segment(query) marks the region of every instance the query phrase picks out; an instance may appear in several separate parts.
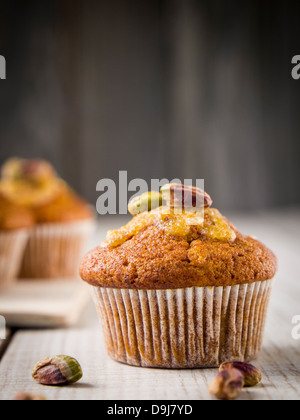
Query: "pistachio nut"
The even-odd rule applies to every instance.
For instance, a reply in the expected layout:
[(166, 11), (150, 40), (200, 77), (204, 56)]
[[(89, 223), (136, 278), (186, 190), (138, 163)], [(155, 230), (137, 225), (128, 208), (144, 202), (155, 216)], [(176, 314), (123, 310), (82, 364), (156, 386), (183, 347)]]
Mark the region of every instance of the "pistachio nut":
[(242, 390), (244, 386), (244, 379), (242, 375), (239, 370), (233, 369), (227, 369), (229, 370), (224, 370), (218, 374), (214, 380), (211, 383), (208, 389), (210, 393), (217, 398), (223, 400), (232, 400), (238, 397)]
[(227, 362), (223, 363), (220, 367), (220, 372), (230, 369), (235, 369), (240, 371), (244, 378), (244, 386), (247, 387), (253, 387), (259, 384), (262, 380), (262, 374), (260, 370), (251, 364), (238, 361), (234, 361), (230, 362)]
[(83, 377), (82, 370), (78, 362), (73, 358), (66, 356), (57, 356), (55, 357), (47, 358), (42, 360), (36, 364), (32, 373), (33, 379), (40, 384), (52, 386), (65, 385), (73, 384), (77, 382)]
[(45, 401), (47, 400), (44, 396), (37, 394), (33, 393), (29, 393), (21, 392), (17, 394), (15, 398), (15, 401)]
[(162, 197), (168, 207), (175, 208), (180, 208), (184, 209), (195, 208), (201, 209), (202, 208), (211, 207), (213, 202), (210, 196), (206, 192), (201, 189), (196, 187), (173, 183), (174, 184), (167, 184), (162, 187), (161, 190)]
[(155, 191), (151, 191), (143, 194), (134, 198), (129, 202), (128, 209), (130, 213), (134, 216), (139, 214), (145, 212), (149, 211), (161, 206), (163, 201), (162, 196), (159, 192)]

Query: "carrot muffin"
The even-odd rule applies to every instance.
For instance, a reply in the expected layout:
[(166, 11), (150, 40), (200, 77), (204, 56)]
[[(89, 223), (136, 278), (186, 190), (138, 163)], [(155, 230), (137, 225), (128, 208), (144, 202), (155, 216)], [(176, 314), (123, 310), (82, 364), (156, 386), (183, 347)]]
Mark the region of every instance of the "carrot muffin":
[[(88, 254), (83, 260), (80, 271), (82, 279), (91, 284), (109, 355), (118, 361), (137, 366), (171, 368), (189, 368), (218, 367), (222, 362), (230, 360), (250, 361), (257, 356), (261, 348), (266, 315), (273, 278), (277, 269), (277, 261), (273, 253), (257, 240), (243, 235), (217, 210), (210, 207), (212, 200), (203, 191), (193, 188), (191, 194), (203, 196), (203, 207), (194, 209), (183, 207), (182, 212), (178, 212), (174, 192), (183, 191), (185, 187), (174, 184), (163, 187), (163, 191), (169, 190), (174, 199), (164, 200), (167, 205), (137, 214), (128, 225), (116, 231), (111, 231), (102, 245)], [(141, 210), (145, 196), (137, 207)]]
[(1, 195), (0, 196), (0, 287), (6, 286), (12, 282), (17, 278), (20, 268), (24, 251), (28, 238), (28, 229), (32, 227), (34, 222), (31, 212), (27, 209), (14, 204)]
[(94, 215), (89, 204), (75, 194), (63, 180), (58, 177), (55, 171), (49, 163), (42, 160), (28, 160), (15, 158), (8, 161), (2, 168), (2, 184), (0, 191), (16, 203), (24, 205), (32, 212), (35, 222), (35, 226), (32, 230), (24, 255), (20, 277), (25, 278), (72, 278), (78, 275), (78, 266), (84, 248), (93, 228)]

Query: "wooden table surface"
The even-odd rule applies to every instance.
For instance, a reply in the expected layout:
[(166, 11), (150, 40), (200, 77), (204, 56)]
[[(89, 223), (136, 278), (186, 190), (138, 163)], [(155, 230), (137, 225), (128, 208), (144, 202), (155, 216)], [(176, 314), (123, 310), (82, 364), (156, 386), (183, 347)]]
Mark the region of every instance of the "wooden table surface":
[[(114, 400), (202, 400), (211, 398), (207, 390), (207, 385), (216, 374), (216, 370), (191, 370), (174, 371), (135, 368), (120, 364), (109, 359), (106, 353), (95, 310), (91, 304), (76, 328), (56, 330), (19, 330), (13, 336), (0, 363), (0, 400), (13, 400), (17, 392), (22, 391), (43, 393), (49, 400), (62, 400), (66, 399), (81, 400)], [(248, 216), (232, 215), (231, 220), (244, 232), (258, 237), (272, 248), (279, 258), (279, 270), (274, 287), (267, 324), (263, 350), (259, 358), (255, 363), (263, 371), (263, 383), (255, 388), (243, 391), (239, 399), (254, 400), (275, 400), (300, 399), (300, 340), (296, 340), (292, 337), (293, 317), (300, 314), (300, 285), (298, 267), (300, 256), (300, 211), (284, 211)], [(47, 355), (69, 354), (80, 361), (84, 374), (83, 380), (74, 386), (59, 388), (42, 387), (34, 383), (30, 374), (35, 363)], [(100, 222), (100, 227), (97, 237), (98, 242), (102, 239), (108, 227), (121, 225), (123, 221), (118, 218), (106, 220), (104, 217)]]

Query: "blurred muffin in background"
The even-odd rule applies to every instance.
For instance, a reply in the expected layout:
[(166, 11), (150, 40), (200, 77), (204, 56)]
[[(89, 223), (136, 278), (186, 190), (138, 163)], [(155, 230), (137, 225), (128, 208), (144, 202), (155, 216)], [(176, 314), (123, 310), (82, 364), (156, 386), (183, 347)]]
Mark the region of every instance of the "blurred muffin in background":
[(90, 206), (73, 191), (67, 187), (61, 187), (60, 193), (50, 202), (46, 204), (42, 204), (34, 207), (33, 211), (35, 219), (37, 224), (46, 223), (59, 223), (63, 222), (68, 223), (76, 221), (89, 219), (93, 217), (93, 213)]
[(2, 169), (2, 181), (0, 191), (13, 202), (26, 206), (31, 212), (35, 222), (35, 226), (31, 231), (27, 247), (25, 251), (20, 277), (25, 278), (71, 278), (77, 276), (79, 262), (94, 225), (94, 214), (90, 205), (82, 199), (58, 176), (53, 168), (48, 162), (41, 160), (28, 160), (14, 158), (5, 163)]
[(2, 177), (1, 182), (1, 191), (8, 199), (17, 204), (30, 207), (51, 202), (59, 193), (64, 183), (57, 175), (54, 169), (48, 162), (41, 160), (28, 160), (16, 158), (11, 158), (3, 166), (1, 172)]
[(1, 288), (10, 284), (17, 278), (20, 268), (29, 233), (28, 229), (32, 227), (34, 223), (33, 215), (29, 209), (15, 204), (10, 201), (2, 195), (0, 195), (0, 288)]

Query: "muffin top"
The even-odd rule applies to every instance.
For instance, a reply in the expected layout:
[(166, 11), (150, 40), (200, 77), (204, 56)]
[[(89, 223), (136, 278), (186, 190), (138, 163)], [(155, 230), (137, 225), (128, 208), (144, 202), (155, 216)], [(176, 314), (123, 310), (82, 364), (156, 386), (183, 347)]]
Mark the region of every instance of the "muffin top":
[(33, 206), (50, 202), (58, 195), (64, 182), (58, 177), (53, 168), (48, 162), (41, 160), (29, 160), (16, 158), (12, 158), (3, 165), (1, 172), (1, 177), (0, 192), (4, 195), (11, 201), (19, 205), (26, 206)]
[(207, 287), (230, 286), (268, 280), (274, 277), (277, 269), (277, 261), (275, 255), (265, 246), (256, 239), (242, 235), (218, 210), (209, 207), (213, 202), (204, 194), (203, 207), (197, 209), (196, 213), (183, 206), (182, 212), (178, 212), (174, 202), (167, 202), (167, 207), (163, 205), (155, 209), (138, 214), (125, 226), (118, 230), (109, 232), (106, 239), (101, 246), (90, 252), (84, 259), (81, 265), (80, 272), (82, 279), (91, 285), (103, 287), (149, 290), (164, 289), (173, 289), (191, 287)]
[(56, 198), (49, 203), (43, 205), (35, 206), (32, 208), (36, 223), (40, 224), (45, 223), (58, 223), (73, 222), (80, 221), (93, 218), (94, 215), (91, 206), (82, 199), (74, 192), (70, 188), (66, 187), (65, 188), (61, 188), (60, 193), (56, 197)]
[(34, 223), (34, 219), (32, 214), (29, 210), (24, 207), (18, 206), (11, 202), (1, 195), (0, 196), (0, 231), (9, 231), (32, 227), (33, 223)]
[(3, 165), (2, 170), (0, 186), (0, 193), (13, 203), (23, 206), (30, 210), (37, 224), (47, 223), (72, 222), (79, 221), (92, 218), (94, 216), (89, 204), (79, 197), (56, 173), (52, 166), (47, 162), (43, 160), (30, 160), (14, 158), (9, 160)]

